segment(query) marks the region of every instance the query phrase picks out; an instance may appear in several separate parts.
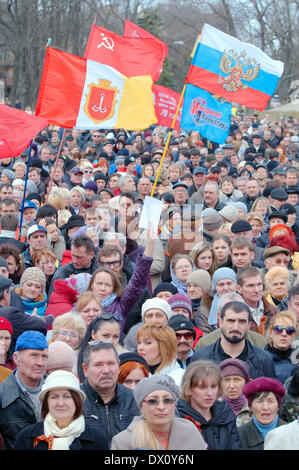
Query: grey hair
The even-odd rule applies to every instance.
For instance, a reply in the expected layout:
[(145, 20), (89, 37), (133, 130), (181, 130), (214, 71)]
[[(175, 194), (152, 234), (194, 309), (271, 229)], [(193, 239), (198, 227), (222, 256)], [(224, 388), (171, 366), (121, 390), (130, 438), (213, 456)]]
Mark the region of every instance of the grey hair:
[(103, 350), (111, 350), (114, 352), (116, 359), (117, 362), (119, 362), (119, 357), (118, 353), (116, 349), (113, 345), (112, 343), (100, 341), (90, 341), (85, 349), (83, 356), (83, 363), (87, 366), (89, 365), (90, 361), (90, 357), (92, 352), (95, 352)]
[(233, 301), (241, 302), (245, 303), (244, 298), (243, 300), (242, 296), (235, 292), (229, 292), (231, 293), (224, 294), (220, 299), (218, 303), (218, 311), (220, 312), (225, 305), (229, 302), (235, 302)]
[(119, 240), (121, 247), (125, 247), (127, 243), (126, 237), (121, 233), (113, 232), (106, 232), (104, 236), (104, 243), (105, 245), (105, 240), (115, 240), (115, 239)]
[(121, 176), (118, 181), (118, 185), (121, 190), (123, 190), (123, 188), (125, 184), (128, 179), (132, 179), (132, 177), (128, 175), (123, 175), (125, 176)]
[(218, 194), (220, 190), (219, 187), (219, 185), (214, 181), (209, 181), (205, 184), (204, 189), (207, 186), (214, 186), (216, 189)]

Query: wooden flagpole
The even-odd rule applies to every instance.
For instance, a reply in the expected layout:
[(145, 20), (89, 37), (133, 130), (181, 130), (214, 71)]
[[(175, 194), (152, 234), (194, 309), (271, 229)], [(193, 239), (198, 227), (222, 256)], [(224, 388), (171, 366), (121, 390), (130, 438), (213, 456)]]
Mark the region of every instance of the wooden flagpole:
[(156, 176), (152, 190), (150, 197), (153, 197), (155, 189), (163, 163), (169, 144), (173, 131), (176, 121), (177, 117), (186, 88), (187, 83), (186, 80), (182, 91), (180, 97), (175, 114), (166, 143), (158, 170)]

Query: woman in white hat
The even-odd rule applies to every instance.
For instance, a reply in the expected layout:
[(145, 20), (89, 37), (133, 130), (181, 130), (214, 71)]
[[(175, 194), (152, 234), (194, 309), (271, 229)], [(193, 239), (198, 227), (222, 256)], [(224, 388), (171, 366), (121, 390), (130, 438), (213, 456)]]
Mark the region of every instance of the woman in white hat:
[(83, 402), (85, 399), (85, 393), (81, 391), (79, 381), (74, 373), (64, 370), (56, 370), (47, 377), (40, 393), (39, 398), (42, 403), (41, 416), (42, 420), (32, 425), (26, 427), (18, 433), (16, 440), (15, 450), (109, 450), (109, 444), (107, 438), (97, 429), (88, 425), (85, 420), (83, 413)]

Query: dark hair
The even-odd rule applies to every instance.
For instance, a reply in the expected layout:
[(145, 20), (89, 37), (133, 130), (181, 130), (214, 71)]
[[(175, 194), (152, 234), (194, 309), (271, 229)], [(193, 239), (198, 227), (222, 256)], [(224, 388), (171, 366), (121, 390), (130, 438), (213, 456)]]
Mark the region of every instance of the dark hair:
[[(73, 421), (79, 417), (83, 414), (83, 403), (77, 392), (73, 390), (69, 390), (70, 393), (75, 403), (75, 412), (73, 417)], [(50, 390), (45, 394), (42, 404), (41, 413), (41, 418), (44, 420), (49, 411), (48, 402), (48, 397)]]
[(0, 221), (2, 230), (15, 231), (16, 231), (19, 224), (19, 218), (17, 214), (13, 213), (2, 214)]
[(39, 208), (36, 215), (36, 222), (38, 223), (39, 220), (48, 217), (54, 217), (54, 218), (57, 224), (58, 213), (57, 209), (53, 206), (49, 204), (45, 204)]
[(6, 198), (4, 198), (1, 202), (1, 208), (3, 205), (7, 206), (13, 204), (17, 207), (18, 206), (17, 202), (12, 198), (8, 197)]
[(163, 200), (168, 203), (175, 203), (175, 199), (173, 195), (174, 194), (169, 193), (165, 193), (161, 195), (160, 200)]
[[(270, 391), (261, 390), (254, 393), (251, 398), (251, 402), (250, 409), (254, 400), (261, 397), (264, 398), (265, 398), (272, 392)], [(276, 393), (273, 393), (277, 402), (278, 406), (279, 409), (280, 407), (280, 405), (278, 400), (275, 394)]]
[(95, 250), (93, 240), (92, 242), (91, 238), (85, 235), (81, 235), (72, 239), (71, 244), (73, 246), (77, 248), (83, 247), (85, 248), (87, 253), (90, 253), (94, 251)]
[(237, 301), (231, 301), (224, 305), (224, 306), (221, 310), (220, 315), (221, 319), (223, 319), (227, 310), (229, 309), (233, 311), (235, 313), (240, 313), (244, 312), (244, 311), (248, 313), (248, 322), (251, 318), (251, 313), (249, 308), (245, 303)]
[(119, 202), (121, 198), (125, 197), (131, 199), (133, 203), (135, 202), (136, 198), (134, 194), (135, 193), (129, 192), (123, 192), (125, 193), (121, 193), (119, 200)]

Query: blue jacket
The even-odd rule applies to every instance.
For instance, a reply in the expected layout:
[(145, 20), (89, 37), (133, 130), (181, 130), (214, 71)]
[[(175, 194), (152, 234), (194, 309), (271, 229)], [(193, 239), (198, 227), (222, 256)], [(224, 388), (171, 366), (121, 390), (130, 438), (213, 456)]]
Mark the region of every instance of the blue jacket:
[(273, 362), (275, 370), (277, 380), (278, 380), (283, 384), (292, 374), (292, 369), (294, 368), (294, 364), (291, 361), (290, 357), (294, 349), (290, 349), (290, 351), (288, 357), (284, 358), (281, 357), (273, 351), (271, 347), (267, 344), (265, 347), (265, 351), (269, 354)]

